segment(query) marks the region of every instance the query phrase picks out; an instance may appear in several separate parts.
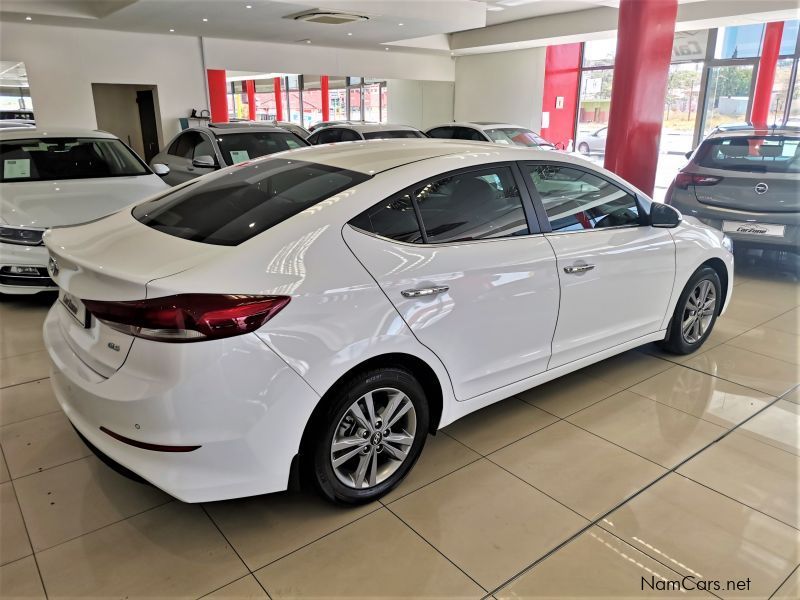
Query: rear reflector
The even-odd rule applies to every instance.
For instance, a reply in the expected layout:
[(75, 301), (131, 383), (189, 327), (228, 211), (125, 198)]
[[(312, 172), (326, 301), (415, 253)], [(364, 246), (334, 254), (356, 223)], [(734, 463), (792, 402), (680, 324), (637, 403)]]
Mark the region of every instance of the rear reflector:
[(715, 176), (679, 172), (675, 180), (676, 187), (687, 190), (690, 185), (701, 186), (709, 186), (716, 185), (724, 178)]
[(200, 445), (185, 446), (163, 445), (147, 443), (128, 438), (110, 430), (103, 426), (99, 429), (114, 439), (135, 447), (147, 450), (165, 452), (176, 452), (180, 453), (185, 452), (190, 452), (199, 449)]
[(90, 313), (113, 329), (136, 337), (163, 342), (190, 342), (224, 338), (244, 334), (257, 330), (289, 303), (290, 297), (284, 296), (224, 295), (206, 294), (182, 294), (143, 300), (119, 302), (84, 300), (84, 304)]

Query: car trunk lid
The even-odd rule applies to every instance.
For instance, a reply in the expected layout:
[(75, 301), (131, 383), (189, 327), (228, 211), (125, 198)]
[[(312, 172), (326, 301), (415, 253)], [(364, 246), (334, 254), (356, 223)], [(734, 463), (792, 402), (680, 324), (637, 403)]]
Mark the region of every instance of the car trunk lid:
[(722, 178), (714, 185), (693, 185), (694, 193), (699, 202), (710, 206), (750, 212), (797, 212), (800, 208), (800, 181), (794, 176), (778, 174), (738, 173), (727, 171), (703, 171), (703, 176), (714, 175)]

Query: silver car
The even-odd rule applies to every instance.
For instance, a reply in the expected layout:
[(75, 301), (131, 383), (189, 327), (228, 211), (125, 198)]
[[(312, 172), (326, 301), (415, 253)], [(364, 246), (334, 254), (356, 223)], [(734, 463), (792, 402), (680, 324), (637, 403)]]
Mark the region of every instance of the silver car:
[(734, 242), (735, 246), (796, 250), (800, 242), (800, 128), (788, 126), (759, 129), (749, 126), (718, 130), (709, 135), (689, 157), (689, 163), (677, 176), (667, 191), (665, 202), (681, 211), (684, 215), (696, 217), (703, 222), (725, 232)]
[(605, 155), (608, 127), (603, 127), (589, 133), (578, 134), (575, 146), (575, 149), (581, 154), (587, 156), (594, 154)]
[(207, 127), (196, 127), (185, 129), (169, 142), (162, 151), (151, 159), (150, 165), (154, 172), (162, 177), (165, 182), (173, 186), (214, 171), (220, 168), (273, 153), (308, 146), (307, 142), (297, 135), (282, 128), (269, 125), (259, 125), (252, 122), (211, 124)]

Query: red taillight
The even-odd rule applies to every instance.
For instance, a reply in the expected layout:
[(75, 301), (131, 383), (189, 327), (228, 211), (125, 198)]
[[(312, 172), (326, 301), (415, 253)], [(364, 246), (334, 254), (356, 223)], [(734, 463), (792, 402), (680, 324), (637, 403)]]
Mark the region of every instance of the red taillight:
[(711, 186), (720, 182), (724, 178), (715, 176), (695, 174), (683, 172), (679, 172), (675, 179), (675, 186), (686, 190), (690, 185), (701, 186)]
[(291, 297), (285, 296), (223, 295), (207, 294), (182, 294), (151, 299), (119, 302), (84, 300), (84, 304), (90, 313), (114, 329), (136, 337), (165, 342), (189, 342), (229, 337), (252, 332), (262, 326), (289, 303)]

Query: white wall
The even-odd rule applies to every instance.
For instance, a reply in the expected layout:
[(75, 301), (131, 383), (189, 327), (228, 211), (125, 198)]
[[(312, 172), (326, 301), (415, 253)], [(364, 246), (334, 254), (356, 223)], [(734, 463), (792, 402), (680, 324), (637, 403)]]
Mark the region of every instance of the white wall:
[(388, 122), (398, 124), (410, 125), (424, 130), (439, 124), (453, 121), (454, 83), (447, 81), (426, 81), (391, 79), (387, 81), (388, 107)]
[(203, 38), (205, 58), (207, 68), (266, 73), (274, 72), (287, 73), (325, 74), (343, 76), (362, 76), (370, 78), (389, 78), (446, 81), (454, 81), (454, 61), (449, 55), (402, 52), (391, 48), (388, 52), (381, 50), (362, 50), (335, 48), (301, 44), (290, 45), (262, 42), (209, 38)]
[(456, 121), (500, 121), (527, 127), (538, 132), (541, 127), (542, 100), (544, 81), (546, 48), (533, 48), (524, 50), (457, 57), (456, 65), (454, 116)]
[(0, 27), (0, 55), (4, 61), (22, 60), (26, 66), (37, 123), (44, 127), (75, 127), (92, 129), (97, 127), (91, 83), (115, 83), (157, 86), (164, 142), (179, 130), (178, 118), (187, 116), (192, 108), (207, 108), (205, 82), (198, 38), (130, 33), (113, 31), (45, 26), (4, 22)]

